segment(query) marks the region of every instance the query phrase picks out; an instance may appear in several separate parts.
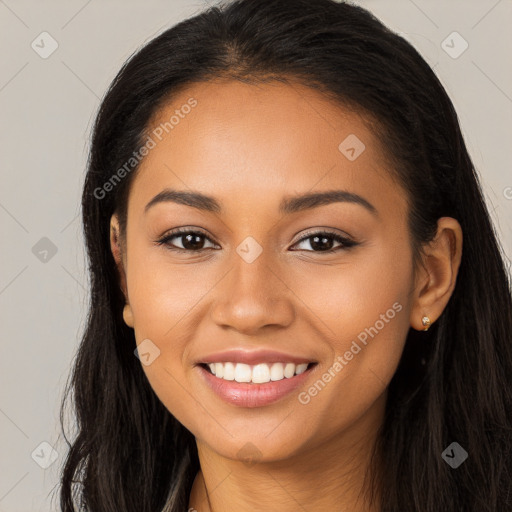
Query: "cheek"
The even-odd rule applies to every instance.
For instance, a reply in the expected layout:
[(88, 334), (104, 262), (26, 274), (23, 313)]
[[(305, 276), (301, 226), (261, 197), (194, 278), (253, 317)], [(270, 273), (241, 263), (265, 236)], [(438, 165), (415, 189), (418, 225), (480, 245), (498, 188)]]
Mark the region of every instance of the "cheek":
[(410, 251), (406, 245), (401, 245), (397, 242), (388, 244), (378, 243), (352, 254), (341, 264), (303, 267), (300, 278), (296, 277), (293, 281), (294, 292), (299, 296), (305, 305), (304, 313), (309, 309), (311, 318), (317, 317), (316, 323), (325, 325), (322, 330), (330, 338), (334, 338), (333, 345), (338, 351), (344, 350), (347, 340), (357, 338), (358, 335), (376, 324), (379, 331), (403, 331), (404, 326), (408, 327), (409, 294), (413, 277)]
[(191, 406), (191, 397), (187, 389), (186, 364), (187, 345), (191, 331), (183, 326), (190, 326), (189, 322), (194, 305), (199, 300), (197, 295), (203, 288), (205, 283), (195, 283), (185, 277), (181, 271), (175, 272), (159, 258), (154, 257), (150, 251), (145, 252), (133, 250), (130, 256), (130, 264), (127, 275), (127, 282), (130, 304), (133, 312), (135, 337), (138, 345), (145, 344), (150, 340), (151, 363), (146, 365), (141, 362), (143, 370), (154, 392), (169, 411), (182, 423), (188, 425), (191, 421), (190, 415), (197, 414)]
[(332, 390), (325, 394), (325, 399), (335, 405), (340, 392), (346, 397), (345, 407), (363, 408), (377, 398), (386, 388), (395, 372), (401, 356), (409, 328), (409, 291), (413, 276), (410, 252), (405, 244), (401, 246), (397, 243), (377, 246), (372, 250), (361, 251), (359, 258), (344, 266), (331, 267), (302, 279), (300, 287), (295, 289), (296, 293), (307, 306), (304, 310), (310, 321), (324, 334), (333, 357), (322, 371), (327, 371), (337, 361), (338, 365), (330, 371), (337, 376), (331, 380), (337, 383), (327, 386)]
[[(199, 273), (197, 265), (184, 263), (178, 264), (170, 264), (163, 248), (151, 248), (147, 249), (134, 247), (130, 255), (127, 277), (127, 284), (130, 303), (134, 316), (137, 339), (141, 336), (164, 340), (172, 336), (179, 328), (174, 329), (180, 321), (192, 312), (200, 299), (211, 289), (215, 282), (215, 275), (211, 276), (206, 268)], [(206, 263), (198, 265), (209, 265)]]

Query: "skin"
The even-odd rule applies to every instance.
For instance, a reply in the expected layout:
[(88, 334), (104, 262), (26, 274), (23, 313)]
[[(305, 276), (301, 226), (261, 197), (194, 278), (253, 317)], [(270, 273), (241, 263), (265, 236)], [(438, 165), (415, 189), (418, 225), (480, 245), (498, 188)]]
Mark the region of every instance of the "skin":
[[(200, 512), (217, 511), (379, 511), (364, 498), (363, 483), (376, 433), (383, 420), (388, 385), (397, 367), (409, 329), (423, 330), (421, 318), (428, 314), (433, 324), (444, 309), (454, 288), (462, 250), (462, 232), (456, 219), (440, 218), (436, 239), (426, 247), (422, 263), (415, 270), (407, 222), (407, 197), (390, 174), (385, 154), (367, 119), (338, 105), (306, 86), (271, 83), (253, 85), (221, 80), (193, 85), (179, 94), (153, 117), (150, 128), (168, 120), (191, 96), (199, 102), (144, 159), (133, 181), (129, 197), (126, 237), (120, 236), (117, 215), (111, 218), (111, 245), (127, 304), (124, 310), (125, 323), (134, 328), (137, 344), (148, 338), (160, 349), (160, 356), (143, 368), (154, 391), (170, 412), (196, 437), (201, 468), (194, 482), (188, 506)], [(233, 347), (251, 349), (270, 348), (298, 355), (319, 362), (302, 388), (273, 404), (249, 409), (225, 403), (203, 384), (193, 363), (202, 356)], [(298, 393), (308, 389), (344, 354), (361, 332), (373, 325), (397, 302), (402, 308), (307, 405), (299, 402)], [(283, 197), (342, 188), (363, 197), (376, 208), (376, 216), (359, 204), (338, 202), (291, 214), (280, 214), (277, 209)], [(198, 191), (215, 197), (222, 206), (222, 213), (202, 212), (189, 206), (162, 201), (143, 213), (147, 203), (165, 188)], [(204, 229), (203, 252), (176, 252), (154, 243), (175, 227), (193, 227)], [(327, 227), (360, 243), (328, 254), (314, 248), (311, 238), (300, 241), (307, 231), (320, 232)], [(346, 158), (337, 147), (349, 134), (356, 134), (366, 148), (353, 162)], [(248, 264), (235, 250), (250, 235), (264, 250), (254, 262)], [(246, 445), (256, 462), (249, 465), (238, 452)], [(182, 248), (187, 241), (178, 236), (168, 242)], [(330, 238), (333, 248), (341, 245)]]

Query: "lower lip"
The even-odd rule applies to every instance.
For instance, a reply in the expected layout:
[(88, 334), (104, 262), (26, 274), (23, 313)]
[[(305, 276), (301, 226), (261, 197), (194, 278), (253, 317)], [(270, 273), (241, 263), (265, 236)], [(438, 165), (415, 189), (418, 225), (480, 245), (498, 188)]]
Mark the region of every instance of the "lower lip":
[(303, 373), (292, 377), (260, 384), (250, 383), (239, 383), (235, 381), (228, 381), (217, 377), (200, 365), (197, 366), (203, 379), (205, 379), (207, 385), (221, 398), (225, 401), (231, 404), (243, 407), (252, 408), (268, 405), (275, 402), (288, 395), (304, 383), (316, 366), (314, 363)]

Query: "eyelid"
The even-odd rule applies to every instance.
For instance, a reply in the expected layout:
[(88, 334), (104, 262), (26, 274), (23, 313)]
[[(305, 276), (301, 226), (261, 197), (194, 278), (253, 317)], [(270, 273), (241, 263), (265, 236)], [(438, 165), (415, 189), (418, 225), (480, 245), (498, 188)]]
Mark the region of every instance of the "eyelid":
[(355, 244), (355, 241), (352, 237), (345, 233), (331, 228), (326, 228), (319, 227), (315, 228), (309, 229), (302, 233), (300, 238), (291, 245), (295, 245), (295, 244), (311, 237), (315, 235), (322, 234), (327, 234), (336, 237), (342, 238), (347, 241), (354, 242)]
[[(176, 237), (187, 234), (199, 234), (203, 235), (206, 239), (214, 245), (218, 245), (207, 232), (203, 229), (199, 227), (193, 226), (188, 226), (186, 227), (181, 227), (173, 229), (167, 232), (156, 240), (156, 245), (166, 245), (169, 240)], [(170, 247), (169, 245), (169, 249), (184, 252), (196, 252), (198, 253), (206, 249), (211, 249), (209, 248), (205, 248), (195, 251), (191, 251), (177, 247)]]

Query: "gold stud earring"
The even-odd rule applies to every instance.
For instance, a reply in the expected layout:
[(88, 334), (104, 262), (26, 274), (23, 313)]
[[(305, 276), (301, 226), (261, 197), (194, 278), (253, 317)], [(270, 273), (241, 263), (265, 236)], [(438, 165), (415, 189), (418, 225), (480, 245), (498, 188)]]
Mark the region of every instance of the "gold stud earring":
[(429, 328), (431, 324), (431, 321), (429, 317), (428, 316), (424, 316), (421, 321), (422, 321), (422, 325), (424, 326), (424, 331), (428, 331)]

